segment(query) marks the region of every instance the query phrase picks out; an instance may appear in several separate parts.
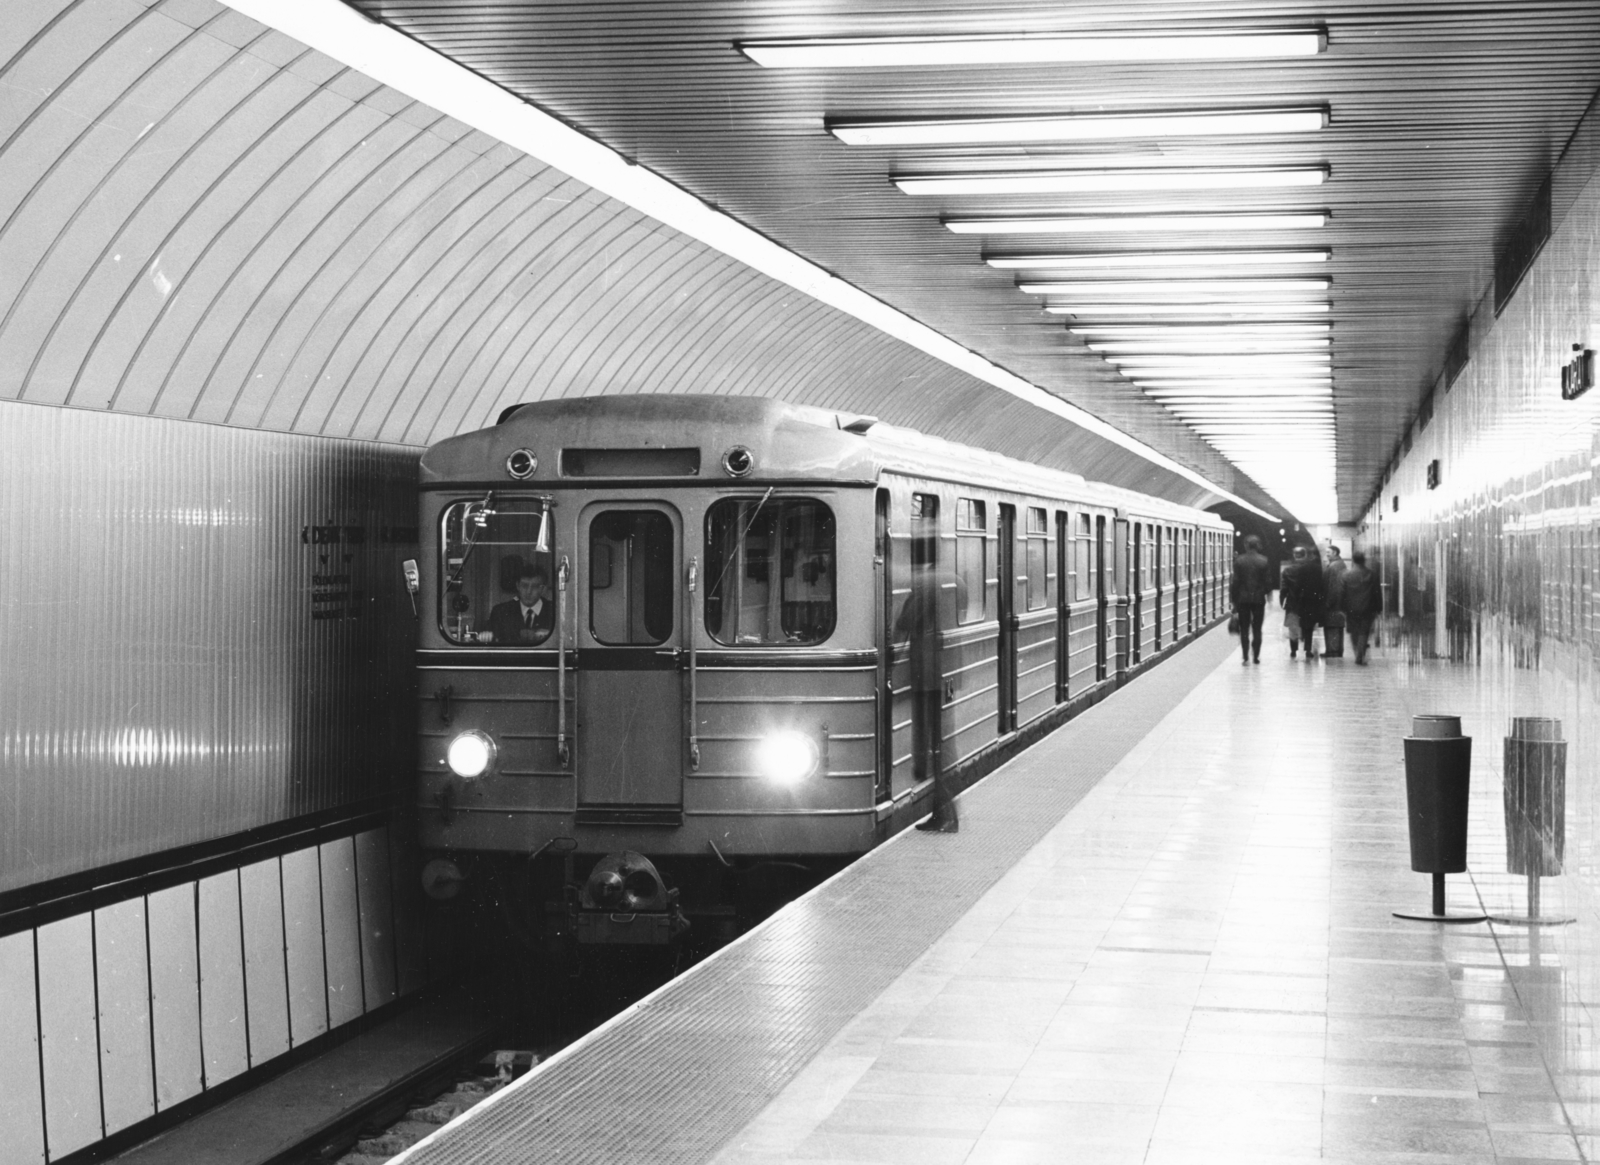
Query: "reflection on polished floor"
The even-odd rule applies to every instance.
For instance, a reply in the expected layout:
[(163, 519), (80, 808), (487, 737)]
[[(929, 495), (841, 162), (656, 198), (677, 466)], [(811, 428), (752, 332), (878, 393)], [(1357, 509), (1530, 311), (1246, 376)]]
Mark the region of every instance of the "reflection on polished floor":
[[(1451, 877), (1451, 907), (1516, 911), (1524, 880), (1506, 875), (1500, 800), (1501, 741), (1513, 713), (1560, 715), (1571, 688), (1538, 673), (1415, 659), (1379, 649), (1366, 669), (1347, 658), (1294, 663), (1272, 645), (1258, 668), (1222, 662), (1029, 853), (817, 1056), (716, 1158), (723, 1165), (807, 1162), (1244, 1164), (1304, 1159), (1384, 1163), (1570, 1162), (1600, 1156), (1600, 1063), (1591, 1008), (1600, 998), (1594, 903), (1578, 881), (1589, 846), (1568, 838), (1569, 875), (1543, 881), (1545, 912), (1577, 915), (1576, 925), (1537, 931), (1495, 923), (1453, 927), (1396, 920), (1392, 909), (1428, 909), (1429, 878), (1409, 871), (1401, 746), (1414, 712), (1458, 712), (1474, 740), (1471, 874)], [(987, 829), (983, 785), (964, 799), (962, 840)], [(1016, 764), (1070, 764), (1050, 739)], [(947, 839), (920, 835), (895, 844), (938, 845)]]

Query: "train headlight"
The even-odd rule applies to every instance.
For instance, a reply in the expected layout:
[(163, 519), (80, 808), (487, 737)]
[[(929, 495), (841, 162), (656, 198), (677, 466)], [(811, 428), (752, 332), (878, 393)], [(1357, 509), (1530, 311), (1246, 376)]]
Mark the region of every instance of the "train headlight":
[(472, 730), (457, 735), (450, 743), (447, 750), (447, 763), (452, 772), (463, 778), (476, 778), (481, 776), (489, 769), (495, 757), (496, 747), (492, 739), (482, 732)]
[(797, 730), (781, 730), (767, 735), (757, 747), (757, 763), (762, 775), (776, 783), (793, 784), (810, 776), (816, 771), (820, 758), (818, 746), (812, 736)]

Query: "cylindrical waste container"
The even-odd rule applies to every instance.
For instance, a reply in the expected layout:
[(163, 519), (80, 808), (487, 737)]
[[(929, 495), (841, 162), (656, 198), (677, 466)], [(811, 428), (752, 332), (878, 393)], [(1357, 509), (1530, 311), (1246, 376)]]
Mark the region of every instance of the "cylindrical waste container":
[(1566, 743), (1560, 739), (1561, 728), (1559, 719), (1536, 717), (1513, 718), (1511, 735), (1505, 739), (1504, 800), (1508, 873), (1537, 877), (1561, 875), (1564, 852), (1564, 826)]
[(1541, 918), (1539, 878), (1562, 874), (1564, 849), (1566, 743), (1561, 738), (1560, 720), (1543, 717), (1514, 717), (1510, 734), (1505, 740), (1503, 798), (1507, 853), (1507, 872), (1528, 877), (1528, 917), (1495, 916), (1497, 921), (1557, 924), (1571, 922), (1569, 918)]
[(1445, 874), (1466, 871), (1471, 738), (1462, 735), (1459, 715), (1424, 714), (1413, 717), (1413, 734), (1404, 741), (1409, 834), (1412, 870), (1433, 875), (1432, 914), (1394, 913), (1403, 918), (1453, 922), (1483, 921), (1485, 914), (1447, 915), (1445, 908)]

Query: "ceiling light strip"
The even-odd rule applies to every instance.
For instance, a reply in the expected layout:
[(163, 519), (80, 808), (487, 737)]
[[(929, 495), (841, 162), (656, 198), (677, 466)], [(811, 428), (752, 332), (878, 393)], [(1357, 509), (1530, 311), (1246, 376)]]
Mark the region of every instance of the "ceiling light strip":
[(1229, 316), (1315, 315), (1329, 312), (1332, 306), (1326, 302), (1310, 302), (1286, 301), (1274, 303), (1248, 303), (1218, 300), (1204, 303), (1140, 303), (1136, 302), (1075, 304), (1045, 304), (1043, 310), (1053, 314), (1073, 315), (1079, 318), (1174, 315), (1208, 319), (1216, 319)]
[(745, 264), (993, 386), (1274, 522), (1279, 519), (1106, 421), (1017, 376), (754, 231), (652, 171), (629, 160), (477, 74), (394, 29), (368, 19), (338, 0), (223, 0), (230, 8), (532, 157)]
[(765, 68), (836, 68), (957, 67), (986, 65), (1264, 59), (1313, 56), (1326, 48), (1326, 32), (1303, 28), (1286, 30), (1250, 29), (1174, 34), (1129, 34), (1099, 33), (1056, 35), (1002, 34), (974, 36), (949, 35), (908, 37), (834, 37), (775, 39), (738, 42), (738, 51)]
[(1068, 331), (1081, 337), (1144, 339), (1179, 338), (1214, 339), (1268, 337), (1298, 337), (1331, 338), (1332, 327), (1330, 322), (1305, 321), (1278, 323), (1259, 323), (1245, 322), (1221, 324), (1126, 324), (1068, 325)]
[(1119, 169), (896, 176), (890, 180), (905, 194), (915, 196), (1000, 195), (1269, 188), (1315, 186), (1326, 182), (1330, 172), (1327, 167), (1246, 167), (1220, 168), (1142, 167)]
[(1332, 214), (1325, 210), (1271, 213), (1239, 212), (1212, 213), (1184, 212), (1165, 214), (1132, 213), (1059, 215), (1022, 217), (950, 218), (943, 220), (944, 227), (957, 234), (1062, 234), (1079, 233), (1249, 231), (1316, 229), (1325, 226)]
[(1029, 142), (1118, 140), (1216, 135), (1299, 134), (1321, 130), (1329, 123), (1327, 106), (1277, 108), (1138, 112), (1017, 117), (973, 117), (949, 119), (911, 119), (868, 121), (844, 120), (828, 123), (827, 130), (845, 144), (863, 146), (1024, 143)]
[(1301, 339), (1264, 338), (1257, 340), (1226, 340), (1210, 341), (1177, 339), (1169, 342), (1128, 340), (1122, 341), (1090, 342), (1090, 350), (1112, 356), (1136, 356), (1159, 355), (1176, 357), (1237, 354), (1248, 355), (1283, 353), (1301, 353), (1327, 350), (1331, 342), (1327, 339)]
[(1290, 279), (1260, 279), (1239, 277), (1228, 279), (1165, 279), (1111, 280), (1095, 279), (1018, 282), (1017, 289), (1028, 294), (1051, 295), (1141, 295), (1166, 298), (1188, 296), (1255, 296), (1285, 293), (1326, 293), (1331, 287), (1330, 280), (1310, 278)]
[(1188, 250), (1092, 253), (1082, 252), (986, 256), (984, 260), (988, 265), (1003, 269), (1058, 268), (1065, 270), (1082, 270), (1203, 267), (1210, 266), (1224, 267), (1244, 265), (1290, 265), (1326, 262), (1331, 259), (1331, 248), (1308, 249), (1252, 250)]

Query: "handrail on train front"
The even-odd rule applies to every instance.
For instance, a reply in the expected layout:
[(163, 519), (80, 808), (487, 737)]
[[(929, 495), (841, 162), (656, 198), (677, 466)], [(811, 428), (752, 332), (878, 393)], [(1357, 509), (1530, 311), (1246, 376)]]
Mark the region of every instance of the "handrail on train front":
[(558, 591), (556, 616), (558, 665), (558, 726), (557, 743), (559, 764), (566, 765), (570, 760), (570, 752), (567, 741), (567, 715), (566, 696), (567, 680), (565, 627), (567, 607), (566, 595), (570, 566), (568, 556), (562, 555), (557, 573), (557, 587)]
[(689, 725), (688, 730), (688, 752), (691, 771), (697, 771), (700, 763), (700, 753), (698, 740), (697, 693), (697, 657), (693, 622), (694, 608), (694, 595), (697, 588), (698, 570), (697, 557), (691, 556), (688, 562), (683, 633), (687, 643), (687, 690)]

